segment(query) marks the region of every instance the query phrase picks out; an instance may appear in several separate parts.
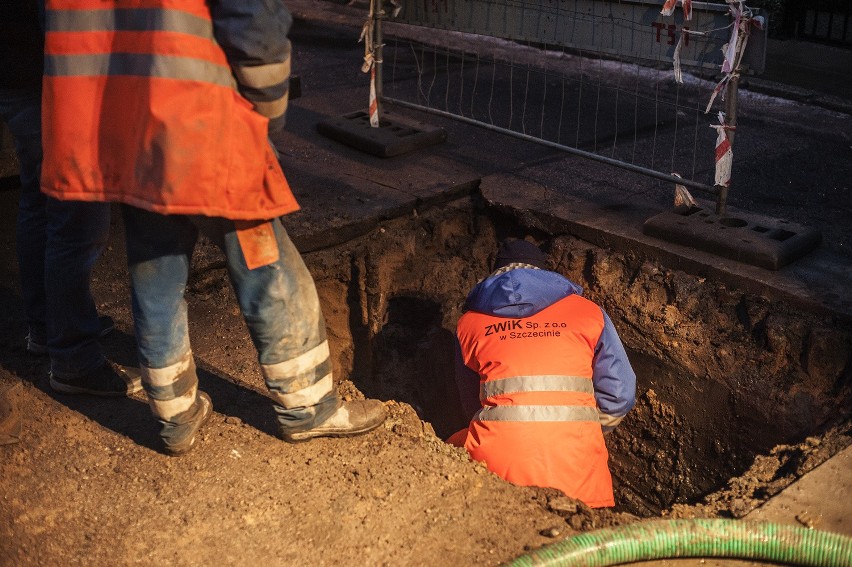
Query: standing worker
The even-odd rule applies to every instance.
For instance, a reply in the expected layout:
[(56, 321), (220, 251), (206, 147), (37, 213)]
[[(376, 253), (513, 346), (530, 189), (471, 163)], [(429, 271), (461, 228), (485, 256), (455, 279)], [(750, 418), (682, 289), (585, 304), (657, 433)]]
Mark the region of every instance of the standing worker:
[(349, 436), (369, 431), (384, 422), (386, 409), (378, 399), (341, 402), (334, 385), (325, 325), (313, 279), (277, 217), (299, 209), (269, 142), (280, 143), (288, 97), (290, 68), (289, 13), (280, 0), (151, 0), (139, 3), (95, 0), (48, 0), (44, 91), (45, 153), (42, 190), (60, 199), (122, 202), (132, 291), (132, 302), (142, 381), (167, 454), (180, 455), (193, 447), (197, 432), (213, 410), (209, 397), (200, 391), (189, 339), (185, 290), (192, 253), (199, 233), (205, 234), (225, 252), (228, 271), (276, 410), (281, 438), (292, 443), (322, 436)]
[(459, 356), (457, 380), (462, 403), (471, 419), (469, 427), (453, 435), (447, 442), (466, 448), (472, 458), (485, 463), (488, 469), (510, 482), (525, 486), (554, 487), (592, 507), (615, 506), (604, 435), (615, 428), (635, 403), (635, 375), (611, 320), (599, 306), (581, 296), (581, 287), (545, 267), (547, 258), (536, 245), (523, 240), (506, 240), (499, 247), (492, 274), (475, 286), (468, 296), (457, 329)]

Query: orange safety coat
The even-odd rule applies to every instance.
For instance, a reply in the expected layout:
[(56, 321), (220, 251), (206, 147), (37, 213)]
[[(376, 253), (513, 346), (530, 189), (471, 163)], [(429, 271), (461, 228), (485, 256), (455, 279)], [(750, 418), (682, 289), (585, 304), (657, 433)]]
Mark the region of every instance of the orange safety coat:
[(214, 37), (210, 10), (205, 0), (48, 0), (46, 17), (45, 72), (43, 83), (43, 142), (42, 191), (61, 200), (116, 201), (163, 214), (196, 214), (240, 220), (270, 219), (299, 209), (268, 140), (267, 119), (239, 94), (226, 56)]
[(604, 326), (603, 312), (596, 304), (578, 295), (569, 295), (532, 316), (521, 318), (498, 317), (473, 311), (466, 312), (458, 321), (457, 332), (464, 364), (480, 375), (480, 396), (482, 407), (472, 418), (463, 445), (474, 459), (484, 462), (490, 471), (515, 484), (556, 488), (592, 507), (614, 506), (611, 476), (607, 464), (608, 456), (599, 419), (592, 382), (594, 350)]

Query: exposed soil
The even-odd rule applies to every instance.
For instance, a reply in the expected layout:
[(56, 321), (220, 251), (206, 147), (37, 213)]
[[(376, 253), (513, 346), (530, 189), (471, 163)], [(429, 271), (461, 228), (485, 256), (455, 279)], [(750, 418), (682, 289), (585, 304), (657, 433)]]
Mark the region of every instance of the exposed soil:
[[(191, 335), (202, 388), (212, 396), (215, 412), (194, 450), (182, 459), (163, 456), (144, 394), (118, 401), (55, 394), (47, 384), (48, 361), (26, 354), (14, 238), (18, 193), (10, 175), (16, 171), (4, 146), (0, 164), (0, 385), (25, 415), (21, 442), (0, 449), (0, 565), (334, 565), (497, 565), (576, 532), (663, 517), (741, 517), (852, 442), (852, 321), (673, 269), (637, 251), (604, 249), (492, 205), (475, 191), (453, 189), (454, 201), (405, 213), (331, 247), (313, 246), (305, 256), (324, 306), (338, 388), (345, 398), (372, 397), (385, 401), (391, 416), (383, 427), (359, 438), (288, 445), (275, 438), (275, 421), (250, 340), (226, 276), (221, 255), (208, 241), (198, 243), (188, 288)], [(593, 510), (553, 489), (512, 486), (441, 440), (464, 425), (452, 381), (453, 333), (467, 291), (486, 273), (498, 240), (508, 235), (532, 239), (548, 250), (555, 269), (583, 286), (586, 296), (604, 306), (622, 337), (638, 376), (638, 403), (616, 432), (607, 437), (618, 505), (613, 510)], [(761, 167), (742, 159), (734, 167), (749, 170), (754, 187), (732, 193), (731, 204), (821, 227), (827, 248), (849, 259), (849, 137), (836, 115), (804, 113), (803, 106), (743, 92), (743, 97), (766, 113), (742, 112), (740, 124), (763, 127), (757, 146)], [(120, 363), (136, 363), (121, 223), (115, 215), (109, 248), (98, 263), (92, 287), (100, 310), (116, 319), (116, 330), (103, 340), (106, 353)], [(315, 75), (339, 57), (340, 41), (330, 34), (327, 59), (308, 59)], [(297, 149), (324, 167), (342, 167), (306, 142)], [(328, 205), (344, 220), (353, 198)], [(314, 182), (331, 202), (336, 187)], [(303, 22), (302, 33), (327, 38)], [(788, 135), (788, 123), (809, 135)], [(360, 27), (364, 14), (348, 17)], [(590, 175), (573, 169), (565, 176)]]
[[(334, 248), (305, 255), (325, 308), (339, 388), (345, 397), (371, 396), (385, 400), (391, 416), (382, 429), (355, 439), (287, 445), (274, 438), (274, 420), (249, 338), (224, 273), (219, 252), (206, 241), (198, 247), (188, 293), (192, 336), (203, 389), (211, 394), (216, 412), (192, 454), (178, 460), (159, 454), (155, 429), (143, 395), (127, 400), (101, 400), (53, 394), (46, 382), (47, 362), (24, 353), (25, 329), (16, 285), (13, 233), (16, 191), (0, 192), (3, 201), (1, 387), (14, 386), (13, 399), (26, 413), (22, 442), (1, 448), (0, 564), (326, 564), (350, 561), (372, 565), (499, 564), (568, 534), (652, 517), (741, 516), (852, 441), (849, 419), (849, 324), (820, 318), (657, 266), (651, 261), (599, 249), (571, 238), (533, 233), (557, 260), (554, 268), (585, 286), (589, 297), (605, 305), (629, 348), (639, 376), (639, 403), (621, 428), (608, 438), (619, 505), (615, 510), (592, 510), (552, 489), (515, 487), (440, 440), (462, 424), (449, 389), (452, 333), (466, 291), (485, 274), (497, 237), (524, 234), (528, 229), (470, 199), (388, 222), (370, 234)], [(101, 310), (116, 318), (117, 330), (103, 341), (108, 352), (120, 361), (133, 362), (133, 338), (120, 224), (114, 221), (111, 246), (99, 264), (93, 286)], [(753, 396), (756, 388), (773, 396)], [(754, 363), (738, 369), (736, 360)]]

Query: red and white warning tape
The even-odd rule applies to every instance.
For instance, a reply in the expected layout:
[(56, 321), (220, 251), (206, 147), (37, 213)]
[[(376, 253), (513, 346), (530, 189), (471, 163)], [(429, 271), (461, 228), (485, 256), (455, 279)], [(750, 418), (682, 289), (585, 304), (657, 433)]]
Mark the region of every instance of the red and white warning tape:
[[(722, 49), (724, 57), (721, 67), (722, 77), (713, 90), (704, 113), (709, 113), (715, 100), (720, 93), (723, 101), (725, 96), (725, 88), (733, 78), (739, 75), (742, 58), (746, 48), (751, 28), (762, 29), (765, 24), (764, 17), (754, 16), (752, 11), (744, 4), (743, 0), (726, 0), (731, 14), (734, 20), (730, 25), (731, 37)], [(718, 131), (715, 147), (715, 182), (717, 186), (730, 187), (733, 156), (731, 140), (729, 133), (735, 130), (734, 126), (729, 125), (725, 122), (726, 118), (724, 112), (718, 112), (719, 125), (710, 125)], [(683, 28), (674, 51), (673, 61), (675, 79), (679, 84), (683, 84), (680, 57), (685, 34), (704, 35), (720, 30), (693, 31)], [(669, 16), (673, 14), (677, 4), (680, 1), (684, 11), (684, 20), (691, 20), (691, 0), (664, 0), (661, 15)], [(685, 200), (676, 191), (676, 202)]]
[(665, 16), (669, 16), (673, 14), (678, 1), (680, 1), (683, 9), (685, 21), (691, 20), (692, 10), (692, 0), (666, 0), (662, 8), (660, 13)]
[(371, 127), (379, 128), (378, 104), (376, 93), (376, 66), (374, 38), (374, 17), (375, 13), (374, 8), (375, 0), (370, 1), (370, 9), (368, 17), (362, 28), (361, 34), (359, 40), (364, 42), (365, 48), (365, 53), (363, 62), (360, 70), (365, 73), (370, 72), (369, 111), (369, 119)]
[(717, 129), (717, 138), (715, 148), (715, 184), (718, 186), (728, 187), (730, 183), (733, 156), (732, 147), (728, 133), (736, 128), (725, 123), (725, 116), (723, 112), (718, 112), (718, 118), (721, 125), (711, 125), (711, 128)]
[(376, 96), (376, 68), (373, 64), (371, 71), (369, 106), (369, 119), (371, 127), (375, 128), (379, 128), (378, 103)]
[(727, 0), (731, 14), (734, 18), (730, 40), (723, 48), (724, 58), (721, 69), (724, 76), (715, 87), (704, 113), (709, 112), (717, 96), (721, 93), (724, 101), (724, 88), (734, 77), (739, 75), (740, 64), (745, 50), (752, 27), (762, 30), (765, 22), (762, 16), (754, 16), (751, 10), (740, 0)]

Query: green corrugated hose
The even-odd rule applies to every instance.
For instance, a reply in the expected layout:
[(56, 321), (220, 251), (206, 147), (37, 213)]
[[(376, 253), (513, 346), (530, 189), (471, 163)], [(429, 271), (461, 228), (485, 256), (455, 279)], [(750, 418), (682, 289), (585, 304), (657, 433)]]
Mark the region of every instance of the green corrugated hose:
[(822, 567), (852, 567), (852, 538), (840, 534), (780, 524), (717, 519), (695, 519), (642, 522), (580, 534), (538, 549), (513, 560), (506, 566), (533, 566), (605, 567), (646, 560), (684, 558), (726, 558), (765, 561), (788, 565)]

